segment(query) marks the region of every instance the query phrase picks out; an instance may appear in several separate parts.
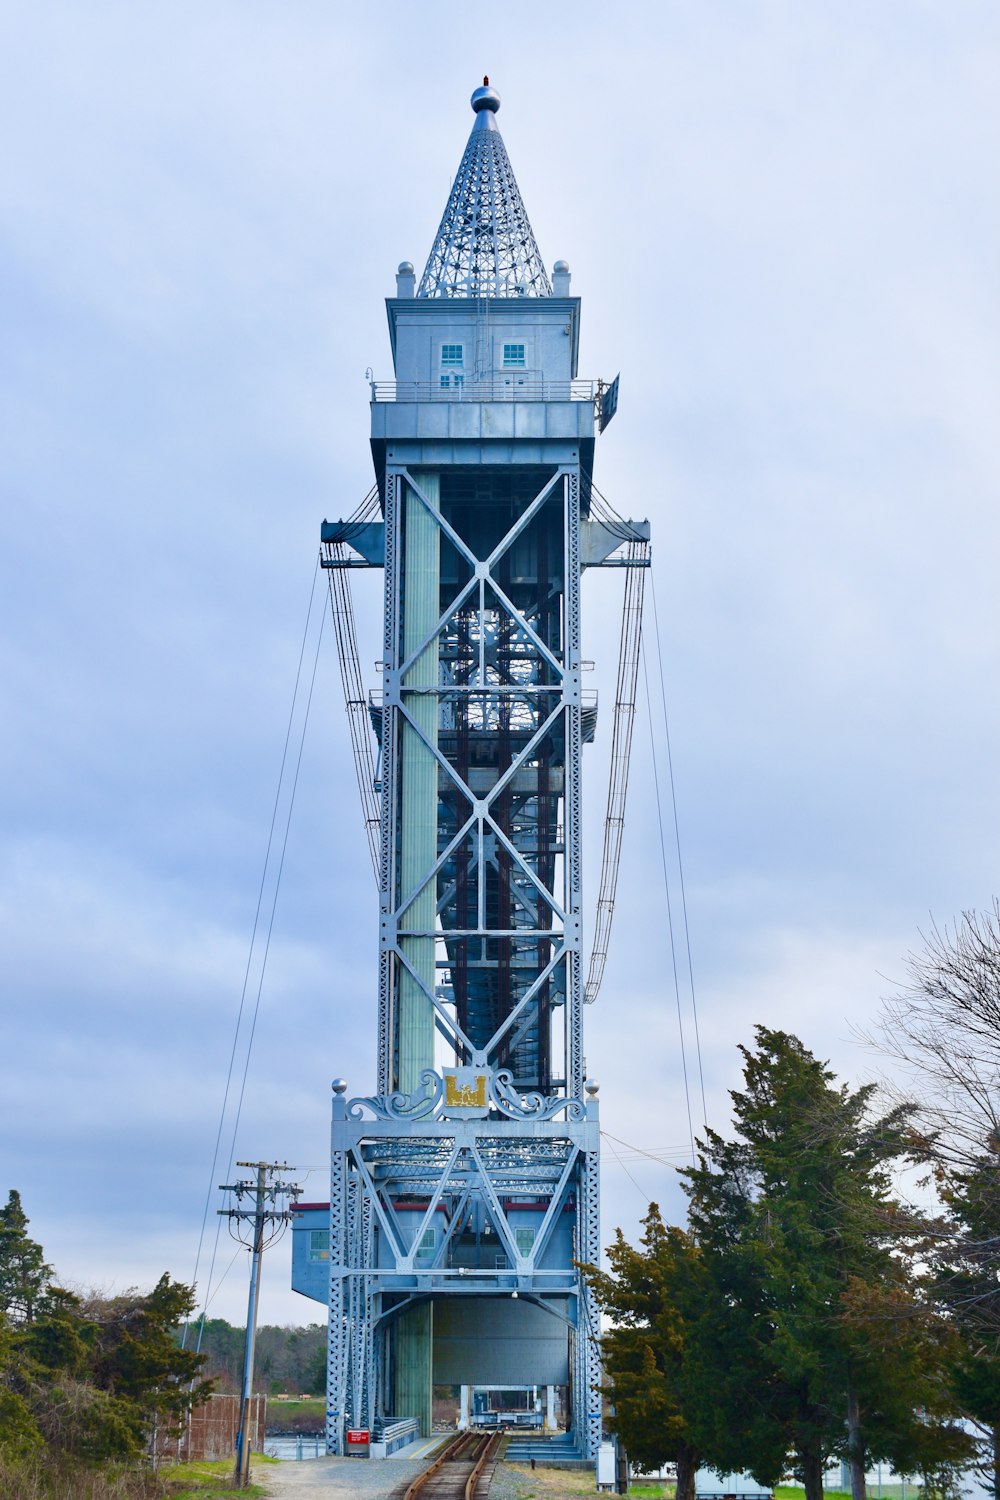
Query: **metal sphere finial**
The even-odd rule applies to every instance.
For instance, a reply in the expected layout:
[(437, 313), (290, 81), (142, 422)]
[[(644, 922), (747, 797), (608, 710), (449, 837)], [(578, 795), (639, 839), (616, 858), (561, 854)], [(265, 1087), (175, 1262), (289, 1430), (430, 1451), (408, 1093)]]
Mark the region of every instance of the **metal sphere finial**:
[(470, 100), (473, 111), (477, 113), (485, 109), (495, 113), (499, 108), (501, 101), (500, 96), (496, 89), (490, 86), (488, 76), (484, 76), (483, 86), (473, 92)]
[(339, 1077), (332, 1082), (332, 1091), (339, 1096), (345, 1094), (348, 1086), (345, 1080)]

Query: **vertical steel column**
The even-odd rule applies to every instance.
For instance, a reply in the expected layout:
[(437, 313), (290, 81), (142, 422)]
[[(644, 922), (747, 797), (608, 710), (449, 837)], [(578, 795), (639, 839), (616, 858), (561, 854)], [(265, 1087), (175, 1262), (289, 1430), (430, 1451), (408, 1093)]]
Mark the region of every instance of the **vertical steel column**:
[[(400, 827), (400, 871), (398, 911), (433, 866), (437, 855), (438, 766), (426, 743), (436, 746), (438, 723), (439, 637), (432, 639), (399, 682), (400, 700), (413, 724), (402, 718), (400, 793), (398, 807)], [(440, 593), (440, 528), (424, 501), (407, 484), (404, 505), (402, 622), (397, 634), (399, 666), (415, 652), (438, 621)], [(420, 1415), (423, 1436), (430, 1437), (432, 1422), (432, 1370), (433, 1308), (429, 1302), (411, 1308), (398, 1319), (395, 1331), (397, 1412)], [(401, 968), (398, 987), (397, 1060), (396, 1086), (407, 1094), (417, 1090), (423, 1072), (434, 1067), (434, 1020), (432, 1007), (411, 974)], [(434, 935), (399, 938), (401, 951), (431, 993), (436, 984)], [(401, 915), (401, 926), (433, 935), (436, 910), (436, 880), (430, 880)], [(418, 480), (424, 496), (434, 509), (440, 511), (440, 480), (437, 474), (422, 472)]]
[(583, 1099), (582, 982), (582, 863), (581, 783), (582, 725), (580, 590), (580, 483), (578, 467), (565, 476), (565, 617), (566, 625), (564, 695), (566, 710), (565, 803), (565, 840), (567, 983), (567, 1092), (571, 1098)]
[[(589, 1284), (581, 1277), (579, 1284), (577, 1345), (578, 1365), (574, 1412), (574, 1422), (580, 1448), (586, 1458), (596, 1461), (601, 1439), (602, 1416), (599, 1386), (601, 1369), (598, 1339), (598, 1311)], [(599, 1133), (580, 1156), (578, 1234), (582, 1257), (588, 1264), (600, 1264), (599, 1157)], [(597, 1127), (597, 1100), (587, 1104), (588, 1119)]]
[[(377, 1074), (379, 1095), (388, 1094), (395, 1086), (395, 959), (392, 948), (395, 934), (390, 928), (395, 902), (396, 863), (395, 838), (395, 814), (398, 776), (397, 755), (398, 710), (383, 689), (381, 752), (380, 929), (380, 953)], [(385, 530), (383, 684), (398, 662), (398, 604), (400, 596), (401, 502), (403, 480), (397, 471), (388, 468), (385, 479)]]
[(326, 1415), (326, 1452), (341, 1456), (344, 1450), (344, 1419), (346, 1412), (348, 1368), (345, 1336), (345, 1280), (348, 1274), (346, 1221), (347, 1157), (338, 1136), (338, 1127), (347, 1117), (342, 1093), (335, 1093), (333, 1104), (333, 1134), (331, 1158), (329, 1256), (329, 1306)]
[[(435, 758), (420, 736), (433, 746), (437, 744), (438, 715), (439, 641), (437, 637), (423, 650), (399, 684), (400, 700), (414, 725), (402, 720), (399, 816), (400, 828), (400, 873), (398, 910), (432, 867), (437, 854), (438, 770)], [(406, 485), (405, 502), (402, 627), (397, 634), (399, 666), (409, 658), (433, 629), (438, 619), (440, 587), (440, 528), (420, 497)], [(434, 1017), (426, 996), (405, 968), (399, 975), (396, 1087), (409, 1094), (419, 1086), (422, 1072), (434, 1066)], [(425, 986), (433, 992), (435, 984), (435, 941), (433, 936), (400, 938), (400, 948)], [(436, 881), (429, 881), (401, 916), (402, 927), (432, 933), (435, 925)], [(440, 482), (438, 474), (422, 473), (420, 488), (435, 510), (440, 508)]]

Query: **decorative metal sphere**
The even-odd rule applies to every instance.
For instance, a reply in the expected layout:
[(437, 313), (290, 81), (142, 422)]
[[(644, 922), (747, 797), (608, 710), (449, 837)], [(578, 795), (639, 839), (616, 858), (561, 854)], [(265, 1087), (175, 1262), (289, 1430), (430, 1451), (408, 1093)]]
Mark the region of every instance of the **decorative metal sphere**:
[(398, 267), (397, 274), (402, 275), (414, 274), (414, 267), (413, 263), (403, 260)]
[(556, 273), (569, 273), (570, 269), (568, 261), (561, 259), (555, 262), (553, 266), (553, 271)]
[(483, 86), (477, 89), (472, 93), (470, 102), (474, 113), (486, 109), (496, 112), (499, 108), (501, 101), (499, 93), (489, 85), (488, 77), (485, 77)]
[(332, 1081), (332, 1089), (335, 1094), (342, 1095), (347, 1091), (348, 1084), (343, 1078), (338, 1078)]
[(591, 1098), (595, 1098), (599, 1091), (599, 1083), (595, 1080), (591, 1078), (585, 1082), (585, 1091)]

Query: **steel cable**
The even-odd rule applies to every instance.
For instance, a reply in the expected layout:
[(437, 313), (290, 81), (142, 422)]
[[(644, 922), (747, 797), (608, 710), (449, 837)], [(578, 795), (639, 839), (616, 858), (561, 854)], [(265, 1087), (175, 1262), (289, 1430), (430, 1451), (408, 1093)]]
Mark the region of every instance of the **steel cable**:
[[(280, 765), (248, 953), (216, 1136), (197, 1249), (192, 1285), (197, 1284), (206, 1228), (217, 1172), (218, 1155), (227, 1111), (239, 1036), (246, 999), (276, 823), (304, 658), (319, 572), (320, 561), (317, 555), (297, 666), (295, 681)], [(187, 1319), (182, 1334), (182, 1349), (186, 1344), (191, 1320)]]
[[(196, 1284), (217, 1168), (219, 1148), (228, 1107), (234, 1067), (265, 889), (288, 754), (319, 570), (319, 557), (317, 557), (283, 750), (243, 984), (212, 1161), (211, 1174), (203, 1215), (193, 1280)], [(259, 1010), (279, 891), (313, 693), (325, 618), (321, 614), (315, 654), (301, 732), (265, 943), (239, 1095), (234, 1120), (227, 1175), (232, 1164)], [(207, 1309), (212, 1293), (212, 1284), (221, 1230), (221, 1217), (217, 1226), (200, 1320), (197, 1349), (200, 1349)], [(190, 1323), (189, 1319), (182, 1334), (182, 1348), (186, 1345)]]
[(649, 686), (647, 655), (643, 648), (642, 653), (643, 672), (646, 690), (647, 714), (651, 748), (658, 831), (659, 836), (676, 1004), (683, 1078), (690, 1143), (692, 1164), (696, 1158), (687, 1061), (677, 962), (669, 878), (663, 823), (659, 776), (653, 727), (652, 708)]
[(692, 955), (684, 873), (670, 735), (666, 701), (662, 653), (657, 608), (655, 580), (651, 573), (650, 579), (654, 618), (654, 628), (657, 656), (657, 661), (671, 797), (673, 822), (679, 881), (692, 1012), (702, 1108), (703, 1126), (707, 1129), (707, 1113), (698, 1012), (693, 971)]

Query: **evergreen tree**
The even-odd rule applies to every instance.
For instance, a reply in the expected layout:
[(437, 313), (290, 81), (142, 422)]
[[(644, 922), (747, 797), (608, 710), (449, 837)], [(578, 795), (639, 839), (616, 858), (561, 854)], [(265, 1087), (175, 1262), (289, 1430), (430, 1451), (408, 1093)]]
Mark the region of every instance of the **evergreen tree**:
[(49, 1452), (87, 1460), (141, 1456), (152, 1428), (176, 1424), (190, 1405), (209, 1395), (211, 1384), (198, 1379), (202, 1358), (179, 1347), (175, 1329), (193, 1306), (193, 1290), (164, 1276), (148, 1295), (132, 1291), (113, 1298), (82, 1299), (53, 1285), (41, 1248), (26, 1235), (27, 1222), (17, 1193), (12, 1190), (6, 1209), (0, 1212), (0, 1430), (0, 1449), (20, 1457), (44, 1446)]
[(793, 1036), (758, 1026), (756, 1050), (744, 1049), (744, 1091), (732, 1093), (737, 1138), (730, 1142), (709, 1130), (696, 1168), (686, 1171), (691, 1225), (712, 1290), (706, 1301), (711, 1314), (692, 1328), (685, 1365), (703, 1429), (693, 1434), (711, 1463), (721, 1468), (749, 1468), (762, 1483), (777, 1482), (790, 1449), (808, 1500), (821, 1500), (823, 1469), (834, 1455), (850, 1461), (855, 1499), (864, 1495), (864, 1471), (874, 1460), (887, 1459), (909, 1472), (933, 1450), (956, 1462), (963, 1447), (961, 1435), (947, 1419), (940, 1350), (904, 1253), (918, 1232), (892, 1198), (891, 1169), (911, 1154), (905, 1107), (873, 1119), (871, 1086), (851, 1092)]
[(175, 1331), (194, 1308), (194, 1290), (164, 1274), (152, 1291), (144, 1295), (133, 1290), (112, 1298), (89, 1298), (81, 1307), (89, 1352), (88, 1371), (95, 1386), (127, 1404), (133, 1413), (131, 1425), (134, 1438), (140, 1445), (144, 1434), (155, 1424), (176, 1425), (193, 1401), (207, 1399), (212, 1383), (197, 1381), (203, 1357), (179, 1347)]
[(19, 1192), (11, 1188), (6, 1206), (0, 1210), (0, 1311), (13, 1323), (30, 1322), (36, 1315), (52, 1276), (51, 1268), (44, 1261), (42, 1248), (27, 1235), (28, 1219), (23, 1210)]
[(632, 1462), (646, 1471), (657, 1470), (665, 1461), (677, 1464), (677, 1500), (693, 1500), (698, 1454), (692, 1442), (685, 1397), (684, 1354), (690, 1310), (701, 1311), (698, 1294), (699, 1260), (694, 1242), (680, 1229), (664, 1226), (657, 1204), (651, 1204), (643, 1223), (640, 1250), (629, 1245), (619, 1230), (608, 1252), (609, 1274), (589, 1265), (583, 1268), (597, 1299), (613, 1326), (601, 1336), (602, 1358), (607, 1382), (604, 1389), (615, 1405), (610, 1427), (618, 1434)]
[(935, 1291), (957, 1337), (951, 1370), (952, 1388), (962, 1414), (974, 1425), (978, 1436), (975, 1466), (984, 1485), (995, 1500), (1000, 1500), (1000, 1288), (996, 1271), (1000, 1238), (1000, 1143), (995, 1138), (969, 1170), (941, 1169), (938, 1180), (951, 1220), (952, 1234), (945, 1240), (936, 1265)]
[(14, 1347), (13, 1333), (4, 1315), (0, 1313), (0, 1458), (20, 1460), (29, 1459), (42, 1447), (42, 1437), (27, 1401), (11, 1377)]

